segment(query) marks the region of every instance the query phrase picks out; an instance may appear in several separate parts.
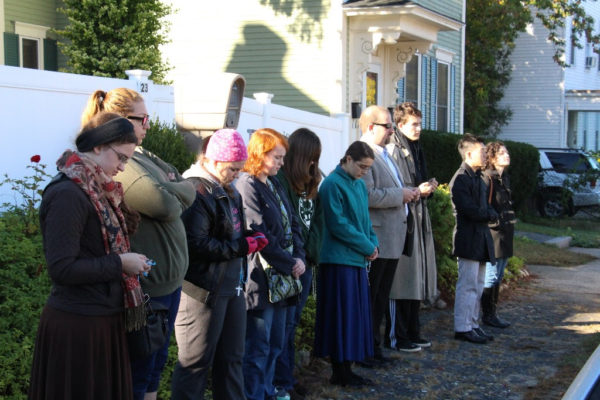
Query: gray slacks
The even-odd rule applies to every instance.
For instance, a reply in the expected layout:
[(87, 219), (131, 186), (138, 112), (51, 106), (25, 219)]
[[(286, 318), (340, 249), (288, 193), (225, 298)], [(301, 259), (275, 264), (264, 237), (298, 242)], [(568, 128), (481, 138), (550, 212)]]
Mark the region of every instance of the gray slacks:
[(182, 292), (180, 305), (175, 327), (175, 331), (178, 347), (178, 361), (173, 372), (172, 383), (172, 399), (203, 399), (208, 372), (212, 368), (213, 399), (229, 399), (236, 400), (245, 399), (242, 366), (246, 327), (246, 306), (244, 294), (237, 296), (218, 296), (211, 308)]
[(480, 301), (484, 286), (485, 272), (485, 262), (481, 262), (458, 257), (458, 279), (456, 285), (456, 289), (454, 311), (454, 328), (455, 332), (467, 332), (479, 327), (478, 323), (480, 308)]

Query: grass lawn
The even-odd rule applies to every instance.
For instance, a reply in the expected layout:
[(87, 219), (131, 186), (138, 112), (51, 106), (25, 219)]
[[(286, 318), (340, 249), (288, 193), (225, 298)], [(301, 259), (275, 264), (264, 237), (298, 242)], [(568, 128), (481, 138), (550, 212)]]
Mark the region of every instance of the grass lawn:
[(554, 246), (544, 244), (525, 238), (519, 237), (515, 237), (514, 242), (514, 255), (524, 259), (526, 264), (541, 265), (562, 266), (566, 267), (584, 264), (596, 258), (586, 254), (575, 253), (564, 249), (560, 249)]
[(521, 231), (540, 233), (552, 236), (572, 236), (571, 246), (579, 247), (596, 248), (600, 247), (600, 221), (596, 218), (577, 218), (567, 217), (556, 219), (532, 216), (528, 216), (517, 222), (515, 229)]

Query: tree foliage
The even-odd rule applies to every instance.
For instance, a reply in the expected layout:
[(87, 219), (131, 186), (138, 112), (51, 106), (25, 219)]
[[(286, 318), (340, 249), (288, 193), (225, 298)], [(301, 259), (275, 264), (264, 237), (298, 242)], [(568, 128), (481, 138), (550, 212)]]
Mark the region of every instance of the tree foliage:
[(600, 36), (594, 33), (594, 19), (586, 14), (579, 0), (468, 0), (466, 21), (465, 88), (465, 129), (474, 133), (492, 136), (497, 135), (501, 127), (510, 120), (511, 110), (507, 107), (501, 107), (499, 103), (503, 97), (504, 91), (511, 78), (510, 55), (514, 47), (516, 38), (535, 19), (539, 19), (549, 32), (548, 38), (555, 46), (555, 53), (550, 55), (557, 64), (563, 67), (567, 67), (564, 57), (566, 43), (565, 24), (570, 16), (573, 46), (581, 48), (581, 41), (585, 39), (598, 51)]
[(170, 66), (162, 61), (159, 46), (168, 42), (167, 37), (169, 26), (163, 19), (171, 12), (171, 7), (158, 0), (63, 0), (64, 7), (59, 9), (68, 18), (69, 24), (62, 30), (56, 30), (65, 40), (58, 43), (62, 51), (68, 59), (67, 63), (73, 73), (110, 77), (126, 78), (125, 71), (131, 69), (143, 69), (152, 71), (151, 79), (156, 83), (165, 83), (165, 75)]

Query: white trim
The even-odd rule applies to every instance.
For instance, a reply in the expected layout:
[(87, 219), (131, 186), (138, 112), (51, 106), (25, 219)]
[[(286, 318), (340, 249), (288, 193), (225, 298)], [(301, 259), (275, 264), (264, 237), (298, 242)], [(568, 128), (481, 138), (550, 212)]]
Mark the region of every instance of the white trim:
[(19, 66), (23, 68), (23, 41), (24, 39), (33, 41), (37, 42), (37, 52), (38, 62), (37, 69), (43, 70), (44, 65), (43, 60), (43, 39), (36, 37), (18, 35), (19, 47)]
[(445, 49), (439, 48), (438, 47), (435, 51), (435, 58), (442, 62), (446, 63), (447, 64), (452, 64), (453, 62), (453, 58), (455, 54), (454, 52)]
[(19, 35), (32, 37), (36, 38), (45, 39), (46, 37), (46, 33), (50, 28), (48, 27), (15, 21), (15, 33)]
[(4, 2), (4, 0), (0, 0), (0, 36), (1, 34), (0, 41), (0, 65), (4, 65), (5, 62), (4, 57), (4, 41), (5, 23)]
[(435, 90), (436, 90), (436, 105), (435, 103), (436, 111), (436, 130), (439, 123), (439, 113), (437, 113), (437, 110), (440, 98), (438, 90), (439, 77), (441, 76), (440, 72), (439, 65), (440, 64), (446, 65), (447, 69), (446, 74), (446, 111), (445, 132), (449, 132), (450, 114), (454, 110), (451, 110), (450, 85), (452, 85), (451, 76), (451, 63), (446, 62), (438, 59), (437, 61), (438, 65), (437, 70), (437, 78)]

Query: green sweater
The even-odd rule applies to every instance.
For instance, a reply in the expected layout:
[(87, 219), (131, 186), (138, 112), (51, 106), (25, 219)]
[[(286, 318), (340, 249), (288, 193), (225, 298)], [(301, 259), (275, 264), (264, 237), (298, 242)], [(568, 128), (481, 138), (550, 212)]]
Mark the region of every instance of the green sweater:
[(323, 217), (322, 208), (319, 194), (312, 200), (307, 200), (300, 196), (294, 191), (283, 170), (284, 169), (280, 169), (277, 175), (277, 179), (279, 180), (287, 194), (296, 214), (301, 222), (302, 232), (302, 236), (306, 258), (306, 265), (313, 267), (317, 266), (319, 262), (321, 245), (322, 243)]
[(378, 241), (375, 232), (373, 231), (369, 215), (367, 190), (363, 180), (354, 178), (347, 173), (338, 165), (334, 171), (323, 181), (319, 191), (323, 208), (324, 218), (323, 243), (320, 258), (320, 263), (338, 264), (361, 267), (367, 267), (366, 257), (370, 256), (378, 245)]
[(180, 287), (188, 267), (188, 252), (185, 228), (180, 217), (183, 211), (193, 203), (196, 193), (192, 184), (182, 178), (175, 168), (139, 146), (123, 172), (119, 173), (115, 178), (123, 184), (126, 204), (139, 212), (142, 217), (137, 232), (130, 238), (132, 251), (143, 254), (157, 263), (146, 277), (140, 276), (143, 290), (152, 297), (168, 295)]

